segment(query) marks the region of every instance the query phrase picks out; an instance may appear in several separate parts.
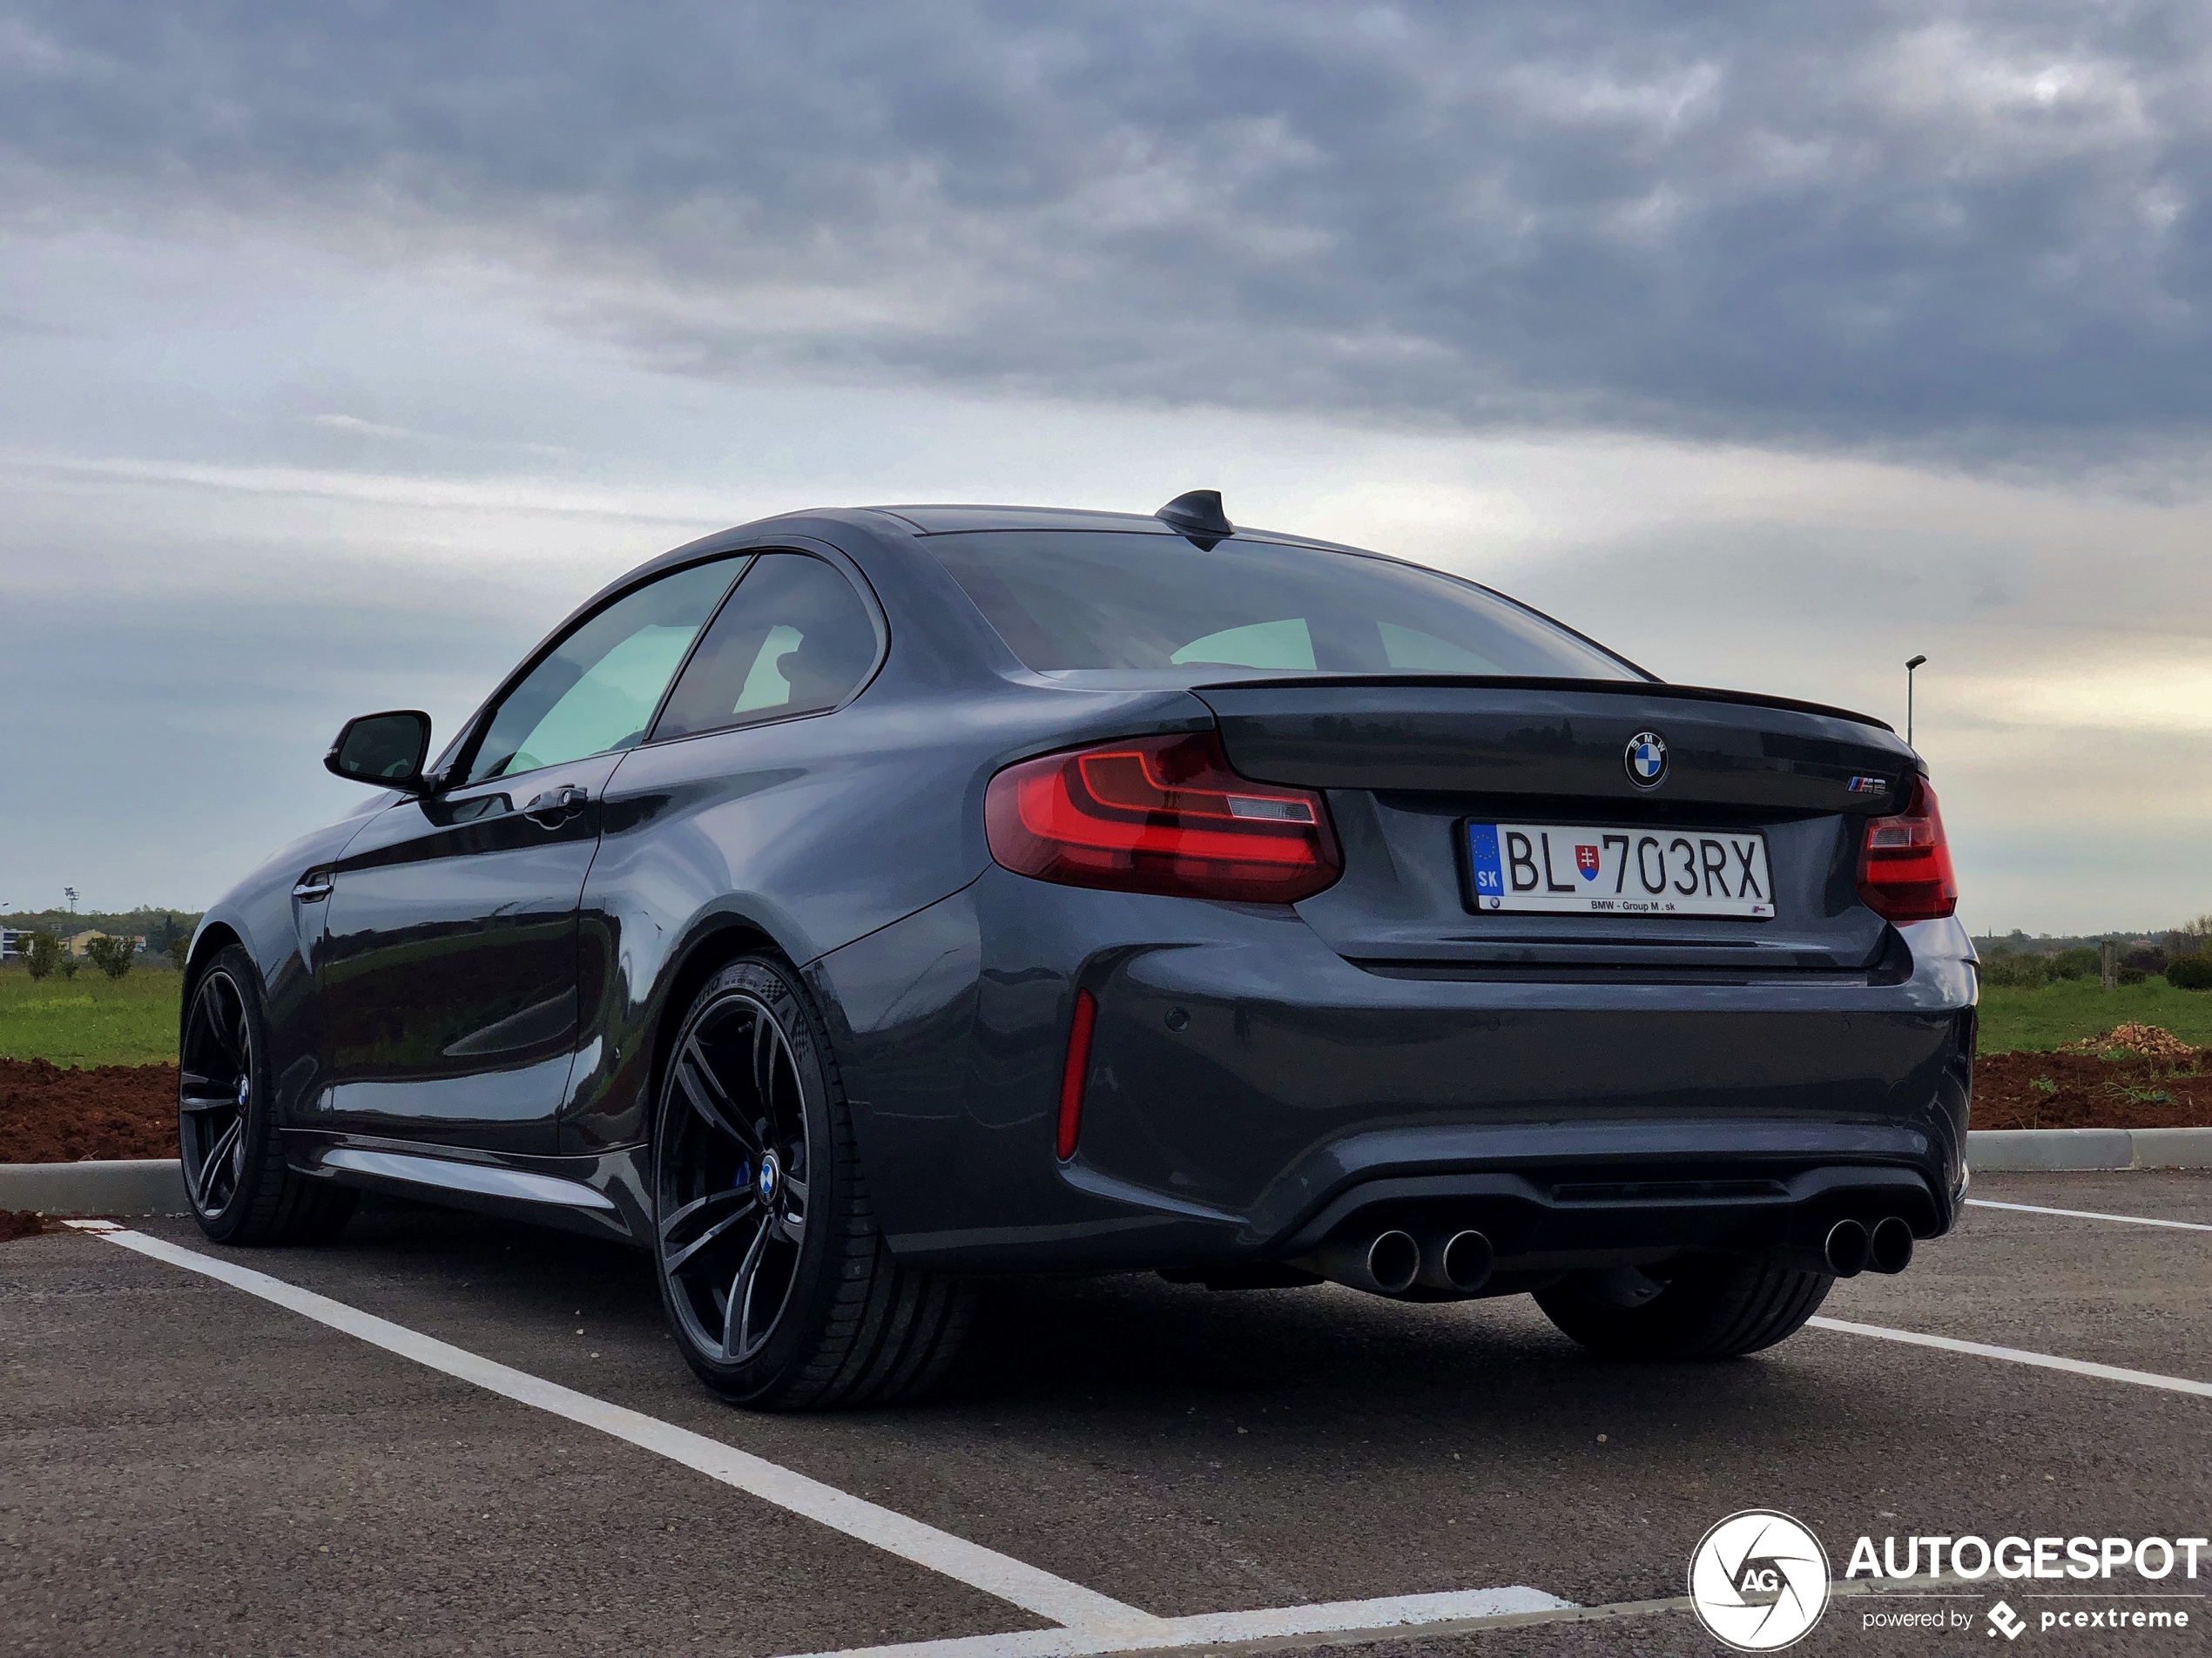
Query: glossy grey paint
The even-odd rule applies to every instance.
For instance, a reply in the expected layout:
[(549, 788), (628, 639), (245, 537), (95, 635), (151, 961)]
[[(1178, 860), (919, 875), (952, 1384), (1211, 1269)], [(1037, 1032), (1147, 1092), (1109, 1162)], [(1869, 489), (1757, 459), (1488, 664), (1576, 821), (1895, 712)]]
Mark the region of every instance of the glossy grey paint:
[[(1838, 1163), (1909, 1169), (1927, 1183), (1940, 1230), (1961, 1176), (1967, 1085), (1959, 1017), (1975, 995), (1969, 949), (1955, 922), (1908, 928), (1910, 967), (1896, 983), (1822, 974), (1751, 983), (1560, 982), (1382, 975), (1344, 960), (1293, 910), (1053, 888), (992, 868), (968, 891), (816, 964), (873, 1166), (930, 1170), (877, 1191), (879, 1211), (897, 1247), (915, 1259), (986, 1266), (1016, 1260), (1075, 1270), (1271, 1257), (1306, 1217), (1356, 1182), (1410, 1173), (1697, 1167), (1745, 1163), (1793, 1169)], [(1101, 1002), (1081, 1144), (1074, 1163), (1058, 1165), (1051, 1147), (1059, 1069), (1073, 994), (1080, 983)]]
[[(547, 1217), (643, 1236), (646, 1123), (667, 1031), (705, 971), (738, 949), (770, 947), (801, 967), (816, 993), (848, 1091), (873, 1193), (894, 1249), (908, 1258), (988, 1270), (1204, 1264), (1278, 1255), (1337, 1209), (1418, 1179), (1476, 1188), (1529, 1172), (1758, 1164), (1804, 1183), (1833, 1166), (1889, 1172), (1927, 1193), (1926, 1231), (1945, 1226), (1959, 1182), (1967, 1074), (1959, 1049), (1974, 994), (1970, 951), (1955, 923), (1892, 930), (1858, 906), (1849, 879), (1855, 842), (1836, 776), (1867, 764), (1898, 779), (1916, 762), (1885, 728), (1844, 715), (1657, 687), (1281, 685), (1260, 672), (1179, 684), (1170, 676), (1034, 675), (1015, 661), (913, 530), (1009, 521), (993, 509), (806, 514), (707, 537), (631, 573), (570, 620), (666, 569), (738, 549), (790, 547), (836, 563), (877, 609), (885, 649), (874, 677), (840, 711), (639, 747), (606, 760), (573, 909), (575, 1015), (562, 1088), (500, 1116), (435, 1109), (433, 1087), (404, 1120), (317, 1116), (338, 1075), (312, 986), (338, 956), (291, 886), (313, 866), (373, 867), (389, 843), (368, 826), (443, 812), (388, 796), (270, 860), (211, 912), (194, 959), (230, 933), (246, 940), (268, 981), (294, 1161), (316, 1171), (331, 1146), (434, 1149), (590, 1183), (615, 1198), (614, 1218)], [(1213, 726), (1217, 718), (1238, 763), (1256, 774), (1325, 786), (1350, 864), (1345, 881), (1293, 910), (1052, 887), (998, 869), (982, 839), (981, 789), (1011, 759), (1102, 738)], [(1671, 731), (1687, 786), (1659, 810), (1765, 830), (1797, 883), (1786, 924), (1686, 922), (1607, 941), (1557, 918), (1468, 915), (1449, 853), (1453, 824), (1475, 809), (1602, 813), (1615, 733), (1657, 718)], [(1052, 1121), (1070, 1003), (1078, 984), (1102, 998), (1082, 1148), (1069, 1165), (1053, 1156)], [(479, 996), (432, 1053), (445, 1061), (558, 996), (553, 975), (524, 967)], [(456, 929), (490, 913), (394, 871), (385, 928)], [(557, 858), (524, 880), (550, 926), (570, 865)], [(560, 1065), (549, 1021), (502, 1054)]]
[[(577, 1039), (577, 916), (580, 896), (599, 842), (602, 791), (619, 757), (609, 755), (534, 771), (524, 776), (397, 801), (375, 815), (328, 867), (335, 890), (324, 902), (327, 931), (314, 967), (320, 1028), (320, 1088), (306, 1123), (520, 1153), (552, 1154)], [(582, 793), (580, 805), (534, 817), (533, 806), (566, 789)]]

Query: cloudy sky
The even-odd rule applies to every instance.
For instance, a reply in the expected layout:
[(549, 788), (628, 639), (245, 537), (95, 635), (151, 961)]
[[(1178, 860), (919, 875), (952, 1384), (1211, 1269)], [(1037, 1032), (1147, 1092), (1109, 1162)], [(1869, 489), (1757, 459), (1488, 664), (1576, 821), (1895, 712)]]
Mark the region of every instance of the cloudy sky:
[(1221, 487), (1235, 519), (1376, 545), (1504, 585), (1673, 678), (1842, 702), (1903, 723), (1903, 658), (1924, 651), (1917, 734), (1943, 792), (1975, 928), (2153, 927), (2212, 909), (2212, 13), (2200, 3), (1775, 5), (1238, 3), (878, 6), (0, 3), (0, 906), (205, 904), (264, 851), (352, 803), (318, 760), (346, 714), (411, 704), (450, 725), (584, 591), (643, 557), (711, 528), (805, 504), (975, 498), (1147, 510), (1189, 487)]

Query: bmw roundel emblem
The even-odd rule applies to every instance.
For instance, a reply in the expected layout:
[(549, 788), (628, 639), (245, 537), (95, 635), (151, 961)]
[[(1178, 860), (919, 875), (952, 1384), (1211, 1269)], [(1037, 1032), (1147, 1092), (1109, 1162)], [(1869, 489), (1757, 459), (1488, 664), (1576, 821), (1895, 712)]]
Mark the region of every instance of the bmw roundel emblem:
[(1651, 788), (1661, 783), (1665, 777), (1668, 763), (1668, 749), (1663, 738), (1656, 731), (1643, 730), (1630, 738), (1624, 752), (1624, 766), (1632, 783), (1639, 788)]

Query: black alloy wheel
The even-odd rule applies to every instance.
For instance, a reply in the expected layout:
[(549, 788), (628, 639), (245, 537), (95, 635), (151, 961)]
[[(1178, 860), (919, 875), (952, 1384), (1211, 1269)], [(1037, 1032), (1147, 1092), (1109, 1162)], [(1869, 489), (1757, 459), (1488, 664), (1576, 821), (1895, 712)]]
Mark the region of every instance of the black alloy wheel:
[(245, 1168), (249, 1108), (253, 1102), (255, 1044), (244, 991), (231, 969), (219, 964), (206, 972), (198, 982), (185, 1015), (180, 1041), (179, 1141), (182, 1167), (190, 1198), (202, 1220), (219, 1218), (234, 1200)]
[(195, 1218), (208, 1237), (233, 1245), (326, 1242), (343, 1228), (356, 1203), (355, 1192), (294, 1171), (286, 1166), (275, 1128), (267, 1035), (257, 971), (248, 953), (234, 944), (216, 954), (189, 983), (179, 1035), (179, 1146), (182, 1170)]
[(779, 960), (752, 955), (724, 967), (701, 988), (678, 1031), (663, 1068), (654, 1136), (655, 1250), (664, 1304), (685, 1360), (708, 1385), (736, 1402), (759, 1409), (803, 1409), (887, 1401), (926, 1389), (945, 1372), (969, 1318), (974, 1292), (964, 1283), (900, 1269), (880, 1236), (867, 1197), (849, 1112), (826, 1039), (805, 988)]
[(671, 1114), (660, 1152), (659, 1257), (672, 1309), (688, 1342), (724, 1365), (740, 1365), (761, 1353), (790, 1301), (806, 1241), (810, 1159), (805, 1099), (791, 1041), (769, 1006), (752, 993), (737, 989), (711, 1003), (691, 1024), (673, 1060), (674, 1088), (683, 1108)]

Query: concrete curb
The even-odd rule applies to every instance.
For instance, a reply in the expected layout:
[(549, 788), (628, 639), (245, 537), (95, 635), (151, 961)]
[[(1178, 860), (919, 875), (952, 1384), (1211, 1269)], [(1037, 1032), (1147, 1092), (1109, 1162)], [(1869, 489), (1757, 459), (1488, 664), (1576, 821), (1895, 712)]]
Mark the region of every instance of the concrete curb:
[[(2119, 1129), (1978, 1130), (1968, 1135), (1967, 1161), (1979, 1172), (2080, 1172), (2162, 1169), (2212, 1169), (2212, 1128)], [(176, 1214), (190, 1210), (179, 1163), (174, 1160), (124, 1160), (52, 1164), (0, 1164), (0, 1210), (30, 1210), (51, 1213)]]
[(2127, 1129), (1970, 1130), (1967, 1138), (1967, 1163), (1976, 1172), (2081, 1172), (2160, 1169), (2212, 1169), (2212, 1127)]
[(178, 1160), (120, 1160), (43, 1164), (0, 1164), (0, 1209), (59, 1213), (133, 1214), (173, 1214), (189, 1211), (190, 1204)]

